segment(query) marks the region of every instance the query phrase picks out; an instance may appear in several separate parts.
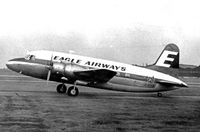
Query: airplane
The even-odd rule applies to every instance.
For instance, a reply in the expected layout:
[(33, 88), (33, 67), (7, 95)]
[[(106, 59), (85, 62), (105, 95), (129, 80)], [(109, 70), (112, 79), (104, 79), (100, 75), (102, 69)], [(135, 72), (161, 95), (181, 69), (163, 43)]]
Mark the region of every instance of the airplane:
[(183, 64), (179, 64), (180, 52), (178, 46), (172, 43), (167, 45), (166, 46), (163, 50), (159, 57), (154, 64), (145, 66), (146, 68), (154, 70), (168, 74), (169, 74), (175, 77), (200, 77), (200, 67), (196, 66), (189, 65)]
[[(30, 51), (25, 57), (12, 59), (7, 62), (6, 65), (9, 69), (22, 74), (33, 77), (46, 80), (50, 81), (60, 82), (56, 89), (58, 93), (66, 93), (70, 96), (76, 96), (80, 93), (77, 86), (83, 86), (102, 89), (118, 91), (127, 92), (156, 92), (158, 97), (162, 97), (162, 92), (166, 91), (173, 90), (184, 87), (187, 87), (187, 84), (181, 80), (171, 75), (154, 70), (147, 68), (124, 63), (90, 57), (82, 56), (78, 55), (52, 51), (44, 50)], [(165, 57), (166, 61), (171, 60), (170, 56)], [(163, 62), (159, 62), (160, 65), (165, 65), (165, 61)], [(67, 88), (65, 84), (69, 85)]]

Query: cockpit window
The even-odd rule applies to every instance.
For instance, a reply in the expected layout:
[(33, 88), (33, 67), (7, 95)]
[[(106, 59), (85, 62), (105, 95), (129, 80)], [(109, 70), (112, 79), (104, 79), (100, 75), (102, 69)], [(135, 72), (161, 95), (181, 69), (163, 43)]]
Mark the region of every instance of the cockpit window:
[(30, 60), (35, 60), (35, 56), (33, 55), (31, 55), (30, 58)]
[(30, 58), (30, 55), (26, 55), (25, 58), (27, 60), (31, 59)]
[(35, 60), (35, 56), (33, 55), (28, 55), (24, 57), (26, 58), (24, 59), (29, 60)]

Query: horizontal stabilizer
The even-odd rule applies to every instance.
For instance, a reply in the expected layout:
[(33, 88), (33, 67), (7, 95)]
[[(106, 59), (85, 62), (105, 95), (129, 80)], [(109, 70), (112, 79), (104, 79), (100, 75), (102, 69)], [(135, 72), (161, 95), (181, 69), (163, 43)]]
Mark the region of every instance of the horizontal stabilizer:
[(189, 86), (185, 83), (184, 82), (180, 84), (175, 82), (167, 81), (163, 80), (159, 80), (159, 83), (164, 85), (173, 86), (183, 87), (187, 87)]

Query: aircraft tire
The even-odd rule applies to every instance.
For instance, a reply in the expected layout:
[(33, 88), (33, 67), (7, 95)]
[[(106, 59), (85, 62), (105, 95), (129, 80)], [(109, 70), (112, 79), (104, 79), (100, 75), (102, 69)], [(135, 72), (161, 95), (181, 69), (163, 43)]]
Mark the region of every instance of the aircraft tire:
[(77, 96), (79, 93), (79, 91), (77, 87), (72, 86), (68, 88), (67, 94), (70, 96)]
[(159, 97), (162, 97), (162, 93), (157, 93), (158, 98)]
[(65, 85), (66, 84), (59, 84), (57, 87), (57, 92), (60, 93), (66, 93), (67, 89)]

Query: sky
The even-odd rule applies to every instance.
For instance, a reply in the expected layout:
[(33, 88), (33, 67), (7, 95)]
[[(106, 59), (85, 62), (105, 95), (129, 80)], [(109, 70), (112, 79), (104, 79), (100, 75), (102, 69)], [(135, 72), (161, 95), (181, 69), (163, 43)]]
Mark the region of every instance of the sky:
[(7, 60), (17, 57), (24, 57), (27, 51), (44, 49), (49, 50), (67, 52), (72, 51), (76, 54), (95, 57), (128, 63), (141, 65), (153, 63), (157, 58), (165, 46), (169, 43), (174, 43), (178, 45), (181, 52), (180, 57), (180, 62), (186, 64), (200, 65), (200, 15), (199, 0), (16, 0), (0, 0), (0, 44), (1, 48), (0, 57), (1, 62), (0, 67), (4, 67)]

